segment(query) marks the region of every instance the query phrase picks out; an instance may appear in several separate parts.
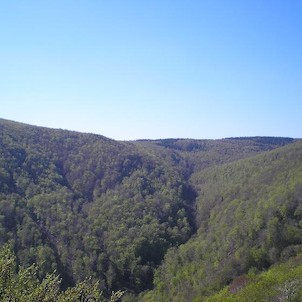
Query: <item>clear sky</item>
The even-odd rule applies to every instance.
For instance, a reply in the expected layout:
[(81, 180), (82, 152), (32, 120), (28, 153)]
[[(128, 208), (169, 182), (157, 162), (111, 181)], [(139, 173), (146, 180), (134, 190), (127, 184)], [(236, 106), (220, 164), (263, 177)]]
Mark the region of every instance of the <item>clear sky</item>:
[(302, 137), (302, 0), (192, 0), (188, 1), (172, 0), (103, 0), (10, 0), (0, 2), (0, 117), (36, 125), (96, 133), (112, 138), (122, 140), (145, 138), (221, 138), (233, 136), (279, 136)]

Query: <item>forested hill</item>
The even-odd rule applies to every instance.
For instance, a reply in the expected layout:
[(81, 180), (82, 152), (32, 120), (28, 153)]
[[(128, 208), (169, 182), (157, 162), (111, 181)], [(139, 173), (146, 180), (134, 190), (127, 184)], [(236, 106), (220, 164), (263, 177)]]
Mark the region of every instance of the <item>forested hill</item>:
[[(142, 297), (140, 301), (208, 301), (227, 301), (302, 301), (302, 272), (301, 268), (302, 240), (302, 141), (250, 158), (195, 173), (191, 179), (199, 193), (196, 202), (196, 220), (198, 231), (189, 241), (178, 248), (174, 248), (169, 250), (162, 265), (157, 271), (155, 281), (155, 290)], [(278, 273), (273, 279), (271, 275), (258, 274), (274, 264), (287, 261), (293, 256), (299, 256), (287, 267), (294, 267), (293, 262), (297, 265), (296, 273), (287, 273), (283, 270), (272, 270)], [(214, 298), (209, 297), (234, 280), (233, 284)], [(250, 281), (257, 282), (246, 291), (244, 289)], [(286, 289), (289, 295), (287, 300), (285, 294)], [(245, 300), (243, 292), (247, 295)]]
[(159, 150), (159, 154), (166, 150), (174, 151), (182, 157), (190, 168), (189, 176), (191, 176), (193, 172), (203, 170), (206, 168), (223, 164), (244, 158), (254, 156), (260, 152), (269, 151), (279, 147), (284, 146), (295, 141), (293, 138), (274, 137), (244, 137), (240, 138), (230, 138), (214, 140), (173, 139), (153, 140), (141, 140), (137, 142), (149, 149)]
[[(153, 286), (154, 271), (159, 267), (163, 259), (176, 252), (179, 245), (184, 246), (210, 240), (205, 234), (214, 228), (207, 218), (214, 209), (221, 209), (212, 202), (220, 198), (222, 211), (227, 211), (222, 207), (227, 201), (234, 202), (222, 189), (230, 185), (229, 190), (235, 190), (236, 183), (220, 177), (228, 172), (233, 162), (240, 172), (243, 160), (264, 152), (269, 166), (271, 156), (282, 156), (288, 152), (299, 152), (299, 142), (289, 138), (235, 138), (219, 140), (191, 140), (187, 139), (125, 142), (115, 141), (99, 135), (89, 134), (31, 126), (0, 119), (0, 244), (8, 242), (13, 246), (19, 265), (28, 266), (35, 262), (39, 268), (38, 274), (41, 279), (54, 270), (63, 278), (62, 287), (72, 286), (90, 276), (95, 280), (99, 280), (101, 288), (105, 293), (120, 289), (137, 294)], [(263, 182), (257, 180), (249, 187), (261, 193), (266, 179), (263, 173)], [(187, 258), (175, 268), (175, 277), (185, 267)], [(236, 176), (237, 187), (243, 187), (245, 177)], [(167, 261), (158, 270), (165, 279)], [(253, 169), (247, 171), (257, 176), (257, 165), (252, 163)], [(169, 288), (163, 287), (165, 292), (159, 295), (170, 297)], [(234, 276), (249, 266), (242, 264), (242, 268), (229, 276)], [(213, 187), (216, 180), (221, 185), (219, 192)], [(154, 293), (158, 294), (159, 284), (157, 280)], [(263, 162), (256, 157), (255, 161), (262, 167)], [(275, 166), (275, 173), (284, 167)], [(288, 165), (289, 176), (293, 166)], [(276, 259), (283, 249), (278, 249)]]

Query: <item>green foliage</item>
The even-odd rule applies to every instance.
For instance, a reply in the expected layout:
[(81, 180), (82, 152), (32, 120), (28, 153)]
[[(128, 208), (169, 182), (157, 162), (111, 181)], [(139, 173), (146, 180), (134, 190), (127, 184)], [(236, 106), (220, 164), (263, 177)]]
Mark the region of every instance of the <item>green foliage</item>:
[(279, 261), (284, 261), (302, 251), (302, 235), (300, 210), (302, 201), (302, 143), (298, 143), (252, 158), (213, 168), (194, 174), (191, 179), (199, 193), (197, 200), (197, 218), (198, 232), (191, 240), (166, 254), (164, 262), (155, 274), (155, 289), (146, 296), (152, 296), (155, 301), (202, 301), (208, 296), (220, 289), (238, 276), (252, 268), (262, 270)]
[(60, 278), (53, 273), (45, 275), (47, 276), (41, 280), (37, 276), (38, 267), (34, 264), (27, 268), (20, 267), (17, 270), (16, 259), (9, 245), (6, 245), (0, 249), (0, 300), (3, 301), (28, 302), (75, 302), (79, 301), (86, 302), (90, 301), (99, 302), (103, 302), (107, 301), (112, 302), (116, 302), (123, 296), (124, 292), (121, 291), (113, 292), (109, 300), (105, 299), (100, 291), (99, 282), (94, 282), (90, 279), (87, 279), (79, 283), (73, 288), (69, 288), (64, 292), (60, 292)]
[(49, 274), (40, 282), (37, 277), (37, 268), (34, 264), (27, 268), (20, 268), (16, 274), (16, 260), (9, 246), (7, 245), (0, 250), (0, 300), (3, 301), (55, 301), (59, 293), (59, 289), (60, 281), (58, 277), (53, 274)]
[(205, 300), (208, 302), (231, 301), (284, 301), (300, 302), (302, 298), (302, 260), (300, 255), (299, 257), (293, 258), (283, 264), (275, 265), (266, 272), (257, 275), (251, 274), (238, 277), (228, 286), (216, 294)]
[(193, 221), (190, 215), (192, 199), (190, 195), (190, 189), (179, 170), (178, 166), (168, 163), (155, 152), (147, 150), (132, 143), (117, 142), (101, 136), (34, 127), (1, 120), (0, 148), (0, 224), (1, 243), (12, 240), (16, 251), (17, 261), (25, 267), (37, 262), (39, 266), (38, 277), (42, 278), (55, 269), (63, 277), (63, 286), (69, 286), (82, 281), (91, 276), (95, 280), (99, 280), (101, 288), (107, 293), (122, 288), (137, 292), (151, 287), (154, 269), (160, 264), (167, 250), (188, 240), (193, 231)]
[[(189, 177), (192, 172), (198, 172), (207, 168), (220, 165), (256, 155), (261, 152), (272, 150), (278, 147), (286, 145), (293, 142), (294, 140), (290, 138), (266, 137), (247, 137), (245, 138), (232, 138), (216, 140), (204, 140), (182, 139), (166, 139), (155, 141), (138, 141), (139, 145), (143, 145), (149, 149), (157, 150), (160, 156), (164, 156), (166, 160), (170, 158), (174, 161), (182, 165), (182, 171)], [(186, 164), (182, 163), (181, 158), (185, 159)]]
[[(300, 144), (296, 143), (260, 157), (252, 157), (257, 154), (295, 142), (285, 138), (247, 138), (216, 140), (172, 140), (121, 142), (114, 141), (99, 135), (87, 134), (29, 126), (0, 119), (0, 246), (10, 241), (16, 254), (16, 263), (22, 267), (13, 282), (18, 282), (20, 276), (27, 276), (34, 288), (43, 288), (43, 282), (53, 286), (53, 291), (59, 286), (63, 288), (71, 287), (64, 293), (59, 293), (62, 300), (66, 294), (80, 300), (80, 294), (90, 290), (93, 298), (100, 288), (108, 296), (119, 289), (128, 290), (124, 299), (152, 301), (190, 301), (218, 290), (238, 275), (252, 267), (263, 269), (279, 260), (286, 260), (299, 251), (302, 237), (301, 177)], [(155, 290), (136, 297), (136, 294), (152, 288), (154, 280)], [(54, 270), (62, 277), (61, 283), (54, 274)], [(117, 299), (121, 292), (116, 292), (111, 299)], [(242, 161), (237, 160), (250, 157), (254, 159)]]

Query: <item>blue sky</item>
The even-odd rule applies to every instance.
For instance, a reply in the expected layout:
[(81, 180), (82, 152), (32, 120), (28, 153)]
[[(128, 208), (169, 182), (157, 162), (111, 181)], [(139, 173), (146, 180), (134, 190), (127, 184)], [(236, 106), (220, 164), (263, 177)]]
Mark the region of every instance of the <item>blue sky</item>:
[(32, 124), (101, 134), (119, 140), (167, 138), (221, 138), (233, 136), (252, 136), (257, 135), (302, 137), (302, 1), (266, 0), (229, 0), (181, 1), (177, 0), (129, 1), (74, 0), (16, 1), (0, 1), (0, 117)]

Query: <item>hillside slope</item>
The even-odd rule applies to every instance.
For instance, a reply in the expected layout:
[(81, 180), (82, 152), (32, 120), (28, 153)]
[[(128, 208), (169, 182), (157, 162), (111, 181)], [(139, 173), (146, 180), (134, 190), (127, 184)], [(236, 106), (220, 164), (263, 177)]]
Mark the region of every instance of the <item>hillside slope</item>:
[(123, 142), (114, 141), (103, 136), (36, 127), (0, 119), (0, 243), (12, 242), (19, 265), (28, 266), (37, 262), (40, 279), (55, 269), (63, 278), (63, 286), (73, 285), (89, 276), (96, 280), (100, 280), (101, 289), (107, 292), (119, 289), (127, 289), (128, 293), (138, 293), (152, 287), (154, 270), (160, 265), (167, 251), (187, 242), (192, 236), (207, 220), (203, 217), (202, 200), (204, 192), (199, 186), (203, 181), (203, 174), (206, 169), (255, 155), (293, 142), (293, 139), (275, 138), (232, 139), (212, 141), (208, 140), (174, 140)]
[(197, 219), (198, 231), (194, 237), (186, 243), (176, 248), (169, 250), (162, 265), (157, 271), (155, 279), (155, 289), (144, 296), (143, 301), (201, 301), (230, 282), (236, 277), (250, 270), (256, 271), (266, 269), (271, 265), (280, 261), (284, 261), (302, 251), (302, 141), (257, 156), (221, 166), (207, 169), (192, 176), (192, 180), (199, 193), (197, 199)]
[(0, 224), (1, 242), (14, 241), (19, 263), (29, 265), (35, 261), (42, 269), (41, 276), (57, 268), (67, 286), (90, 276), (102, 280), (103, 289), (126, 288), (131, 291), (139, 291), (151, 286), (154, 267), (158, 265), (169, 247), (185, 242), (192, 233), (192, 226), (188, 218), (188, 205), (192, 201), (186, 199), (188, 190), (178, 170), (161, 159), (140, 150), (131, 143), (117, 142), (101, 136), (35, 127), (2, 120), (0, 124)]
[(210, 167), (232, 162), (241, 159), (251, 157), (263, 152), (269, 151), (282, 146), (295, 142), (296, 140), (291, 138), (275, 137), (245, 137), (243, 138), (230, 138), (213, 140), (179, 139), (145, 140), (141, 140), (136, 142), (137, 145), (144, 146), (146, 149), (157, 150), (159, 154), (166, 152), (174, 152), (183, 158), (187, 165), (187, 170), (184, 170), (188, 178), (194, 173)]
[(274, 265), (267, 271), (256, 274), (252, 271), (235, 279), (231, 284), (216, 294), (206, 299), (206, 302), (242, 302), (255, 301), (259, 302), (274, 301), (285, 301), (298, 302), (302, 301), (302, 258), (300, 253), (298, 256), (290, 258), (289, 260), (284, 263)]

